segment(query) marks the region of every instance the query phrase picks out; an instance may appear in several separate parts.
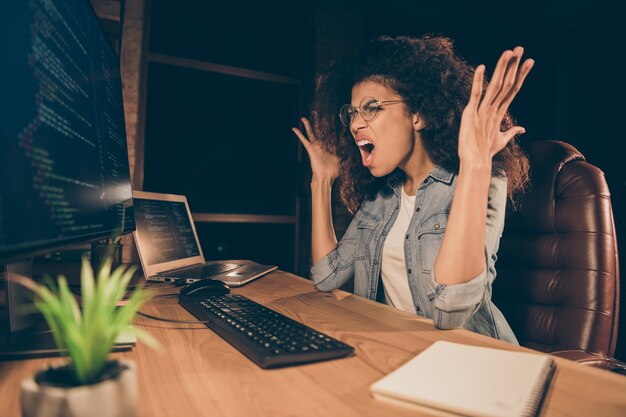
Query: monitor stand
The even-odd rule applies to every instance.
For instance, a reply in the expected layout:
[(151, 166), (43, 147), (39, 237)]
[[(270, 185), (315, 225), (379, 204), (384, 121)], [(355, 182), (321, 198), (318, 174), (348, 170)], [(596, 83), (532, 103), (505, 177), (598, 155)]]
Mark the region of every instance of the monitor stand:
[[(0, 361), (32, 358), (61, 356), (62, 352), (56, 347), (52, 334), (40, 314), (32, 313), (32, 293), (17, 282), (21, 279), (32, 277), (32, 261), (6, 264), (4, 274), (6, 302), (6, 308), (1, 317), (2, 328), (0, 328)], [(126, 351), (132, 349), (132, 344), (120, 344), (114, 346), (113, 351)]]

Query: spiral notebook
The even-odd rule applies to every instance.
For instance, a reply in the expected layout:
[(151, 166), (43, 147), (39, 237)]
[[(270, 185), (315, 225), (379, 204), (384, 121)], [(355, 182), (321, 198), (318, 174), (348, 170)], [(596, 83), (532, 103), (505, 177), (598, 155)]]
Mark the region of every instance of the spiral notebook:
[(537, 415), (549, 386), (555, 367), (554, 360), (545, 354), (508, 351), (465, 345), (442, 341), (438, 341), (397, 369), (370, 386), (370, 391), (375, 399), (411, 408), (437, 416), (528, 417)]

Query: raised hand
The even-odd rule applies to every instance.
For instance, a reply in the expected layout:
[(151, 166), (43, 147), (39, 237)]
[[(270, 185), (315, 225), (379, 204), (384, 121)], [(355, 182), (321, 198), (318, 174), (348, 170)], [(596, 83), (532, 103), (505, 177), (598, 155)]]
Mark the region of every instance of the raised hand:
[(329, 180), (333, 180), (339, 176), (339, 158), (325, 150), (315, 136), (311, 127), (309, 120), (303, 117), (301, 120), (305, 128), (308, 138), (297, 128), (292, 128), (292, 130), (297, 136), (307, 152), (309, 156), (313, 177), (314, 179)]
[(494, 155), (504, 148), (515, 135), (526, 132), (523, 127), (515, 126), (503, 132), (499, 131), (501, 124), (512, 101), (523, 84), (524, 80), (534, 64), (533, 59), (526, 59), (521, 66), (520, 64), (523, 53), (523, 48), (518, 46), (513, 51), (507, 50), (501, 56), (497, 64), (490, 83), (483, 96), (482, 90), (485, 66), (481, 65), (476, 68), (472, 86), (470, 99), (462, 114), (459, 138), (459, 156), (461, 163), (473, 164), (490, 165)]

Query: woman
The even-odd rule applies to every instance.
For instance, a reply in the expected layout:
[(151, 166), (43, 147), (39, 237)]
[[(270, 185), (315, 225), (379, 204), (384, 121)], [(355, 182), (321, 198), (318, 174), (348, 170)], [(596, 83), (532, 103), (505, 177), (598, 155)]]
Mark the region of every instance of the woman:
[[(528, 160), (515, 142), (515, 136), (524, 132), (523, 127), (513, 126), (507, 110), (534, 63), (530, 58), (522, 63), (522, 47), (504, 52), (498, 62), (489, 85), (485, 88), (485, 68), (482, 64), (474, 70), (456, 56), (449, 39), (438, 37), (410, 38), (406, 37), (386, 38), (374, 40), (361, 55), (336, 64), (319, 82), (312, 113), (313, 126), (303, 117), (306, 136), (297, 128), (292, 129), (308, 152), (312, 169), (312, 279), (320, 291), (330, 291), (341, 286), (353, 276), (355, 293), (432, 319), (438, 329), (460, 327), (513, 343), (517, 340), (502, 314), (491, 301), (491, 286), (496, 274), (494, 268), (499, 241), (503, 229), (506, 202), (522, 190), (528, 177)], [(331, 216), (331, 186), (339, 178), (341, 199), (355, 216), (341, 241), (337, 243)]]

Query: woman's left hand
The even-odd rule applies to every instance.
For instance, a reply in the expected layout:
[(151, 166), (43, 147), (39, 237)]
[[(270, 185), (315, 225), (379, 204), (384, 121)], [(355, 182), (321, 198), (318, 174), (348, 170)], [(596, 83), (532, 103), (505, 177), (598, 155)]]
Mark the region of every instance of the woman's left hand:
[(500, 57), (488, 87), (483, 96), (483, 80), (485, 72), (485, 66), (481, 65), (476, 68), (473, 81), (470, 99), (462, 114), (459, 138), (459, 157), (462, 164), (490, 166), (493, 156), (504, 148), (515, 135), (526, 132), (523, 127), (515, 126), (503, 132), (500, 131), (501, 124), (512, 101), (523, 84), (524, 80), (534, 64), (533, 59), (528, 59), (520, 66), (523, 48), (518, 46), (513, 51), (507, 50)]

